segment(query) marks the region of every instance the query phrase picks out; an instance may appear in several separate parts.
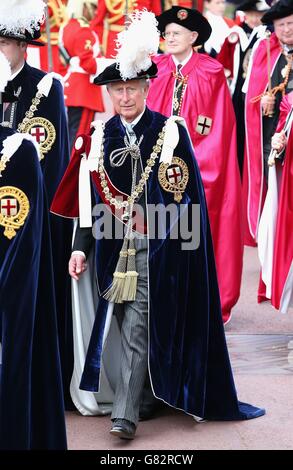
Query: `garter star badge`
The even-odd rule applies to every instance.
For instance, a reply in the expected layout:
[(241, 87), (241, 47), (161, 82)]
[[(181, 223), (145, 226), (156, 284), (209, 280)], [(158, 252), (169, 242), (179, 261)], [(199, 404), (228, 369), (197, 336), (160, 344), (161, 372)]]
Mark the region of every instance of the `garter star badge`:
[(5, 227), (4, 234), (10, 241), (16, 234), (16, 230), (20, 229), (23, 225), (29, 212), (30, 207), (28, 198), (24, 192), (17, 188), (12, 186), (4, 186), (0, 188), (0, 226)]
[(159, 182), (161, 186), (165, 191), (169, 192), (174, 193), (174, 199), (176, 202), (180, 202), (182, 198), (182, 194), (184, 191), (187, 185), (189, 177), (188, 167), (184, 161), (178, 157), (173, 157), (171, 164), (167, 163), (161, 163), (159, 168), (158, 175)]
[(212, 125), (212, 119), (208, 117), (201, 115), (199, 115), (198, 118), (196, 128), (196, 132), (197, 132), (202, 135), (207, 135), (210, 133)]
[(44, 158), (45, 154), (51, 149), (56, 139), (56, 132), (54, 127), (52, 123), (48, 120), (42, 117), (35, 117), (28, 120), (24, 125), (22, 132), (26, 132), (30, 134), (35, 140), (39, 144), (40, 154), (40, 161)]

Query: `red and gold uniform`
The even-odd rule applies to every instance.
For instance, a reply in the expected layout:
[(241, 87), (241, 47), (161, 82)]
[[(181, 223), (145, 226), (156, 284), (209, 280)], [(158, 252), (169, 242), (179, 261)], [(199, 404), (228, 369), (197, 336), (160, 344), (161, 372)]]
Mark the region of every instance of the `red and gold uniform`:
[(66, 106), (81, 106), (99, 112), (103, 112), (103, 105), (101, 97), (101, 90), (91, 82), (91, 76), (97, 75), (97, 58), (100, 54), (99, 43), (97, 35), (92, 31), (88, 22), (82, 18), (77, 19), (72, 18), (62, 30), (62, 42), (64, 47), (70, 58), (69, 67), (68, 71), (65, 77), (65, 102)]
[[(73, 18), (60, 30), (60, 46), (65, 50), (68, 55), (69, 63), (68, 71), (65, 77), (65, 87), (64, 91), (65, 103), (68, 108), (69, 124), (69, 129), (71, 134), (71, 124), (70, 119), (72, 108), (80, 108), (80, 116), (79, 127), (75, 130), (79, 133), (88, 132), (90, 124), (94, 118), (94, 112), (103, 112), (104, 109), (101, 92), (101, 88), (93, 84), (92, 79), (98, 72), (97, 58), (100, 54), (99, 42), (97, 34), (93, 32), (88, 21), (83, 18)], [(70, 140), (74, 140), (74, 136), (70, 136)]]
[(92, 22), (93, 29), (97, 32), (103, 52), (105, 57), (116, 57), (115, 47), (116, 49), (115, 39), (117, 38), (117, 34), (124, 29), (125, 15), (129, 14), (135, 10), (141, 10), (144, 8), (155, 13), (158, 16), (161, 12), (161, 0), (128, 0), (127, 5), (127, 12), (126, 9), (126, 0), (99, 0), (96, 16)]
[[(65, 75), (67, 67), (61, 59), (59, 52), (58, 41), (60, 28), (65, 24), (68, 19), (67, 17), (66, 8), (67, 0), (48, 0), (48, 11), (50, 31), (50, 38), (47, 37), (45, 22), (41, 27), (42, 34), (40, 39), (46, 44), (44, 47), (38, 47), (30, 45), (28, 48), (28, 60), (29, 64), (46, 72), (53, 71)], [(50, 64), (48, 42), (50, 40), (52, 59), (52, 64)]]
[(169, 9), (173, 6), (180, 6), (184, 8), (194, 8), (201, 12), (203, 12), (203, 4), (204, 0), (164, 0), (164, 10), (168, 10)]

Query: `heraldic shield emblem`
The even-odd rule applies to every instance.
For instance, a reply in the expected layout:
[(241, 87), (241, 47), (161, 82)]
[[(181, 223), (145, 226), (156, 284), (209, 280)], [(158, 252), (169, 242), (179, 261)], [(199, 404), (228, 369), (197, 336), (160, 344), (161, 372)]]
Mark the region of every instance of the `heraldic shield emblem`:
[(4, 234), (9, 240), (13, 238), (16, 234), (16, 230), (20, 229), (23, 225), (26, 219), (29, 212), (30, 206), (29, 201), (25, 193), (18, 188), (11, 186), (4, 186), (0, 188), (0, 226), (4, 227)]
[(42, 117), (35, 117), (31, 119), (24, 123), (22, 132), (26, 132), (30, 134), (35, 140), (39, 144), (40, 156), (40, 160), (44, 159), (45, 155), (49, 152), (53, 145), (56, 139), (56, 133), (55, 129), (53, 125), (49, 120)]
[(207, 135), (210, 133), (212, 126), (212, 124), (213, 120), (207, 116), (199, 115), (198, 118), (196, 126), (196, 132), (202, 135)]
[(188, 182), (189, 176), (188, 168), (186, 164), (183, 160), (178, 157), (173, 157), (171, 163), (171, 164), (162, 162), (160, 165), (158, 175), (159, 182), (161, 186), (165, 191), (169, 192), (174, 193), (174, 199), (177, 203), (181, 201), (183, 192), (184, 192)]

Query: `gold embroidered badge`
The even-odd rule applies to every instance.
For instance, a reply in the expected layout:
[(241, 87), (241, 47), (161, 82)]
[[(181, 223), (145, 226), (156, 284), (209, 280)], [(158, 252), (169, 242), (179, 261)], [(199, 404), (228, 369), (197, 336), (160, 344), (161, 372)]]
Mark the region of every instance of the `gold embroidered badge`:
[(18, 188), (11, 186), (4, 186), (0, 188), (0, 225), (5, 227), (4, 234), (9, 240), (13, 238), (16, 234), (16, 230), (20, 229), (23, 225), (29, 212), (30, 206), (29, 201), (25, 193)]
[(212, 119), (208, 117), (201, 115), (199, 115), (198, 118), (196, 128), (196, 132), (197, 132), (202, 135), (207, 135), (210, 133), (212, 125)]
[(177, 18), (182, 21), (186, 19), (188, 16), (188, 11), (184, 9), (180, 9), (177, 13)]
[(186, 164), (183, 160), (178, 157), (173, 156), (171, 164), (167, 163), (161, 163), (159, 168), (158, 175), (159, 182), (161, 186), (165, 191), (169, 192), (174, 193), (174, 199), (176, 202), (180, 202), (182, 198), (182, 194), (185, 190), (189, 179), (189, 175), (188, 168)]
[(36, 141), (39, 145), (40, 153), (40, 161), (44, 158), (45, 154), (49, 152), (53, 145), (56, 139), (56, 132), (54, 127), (52, 123), (48, 120), (42, 117), (34, 117), (24, 124), (22, 132), (26, 132), (30, 134)]

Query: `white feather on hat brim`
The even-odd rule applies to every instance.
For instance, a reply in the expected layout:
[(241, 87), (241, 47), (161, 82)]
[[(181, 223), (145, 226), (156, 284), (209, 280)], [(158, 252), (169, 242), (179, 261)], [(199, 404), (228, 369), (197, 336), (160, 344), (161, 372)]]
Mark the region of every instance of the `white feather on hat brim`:
[(44, 22), (46, 4), (41, 0), (1, 0), (0, 5), (0, 30), (5, 33), (18, 35), (16, 33), (27, 31), (31, 34), (40, 28), (40, 23)]

